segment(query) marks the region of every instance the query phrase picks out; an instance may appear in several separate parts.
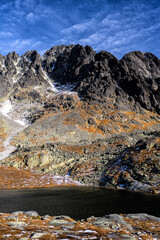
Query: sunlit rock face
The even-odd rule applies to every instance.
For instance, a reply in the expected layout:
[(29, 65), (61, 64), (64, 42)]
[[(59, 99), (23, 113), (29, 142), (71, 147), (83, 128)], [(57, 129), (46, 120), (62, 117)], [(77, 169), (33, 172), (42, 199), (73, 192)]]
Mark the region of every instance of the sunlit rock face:
[[(82, 183), (149, 192), (159, 192), (160, 187), (158, 184), (160, 177), (158, 161), (160, 152), (159, 142), (160, 110), (160, 60), (151, 53), (133, 52), (126, 54), (120, 61), (108, 52), (104, 51), (97, 53), (89, 46), (84, 47), (79, 45), (62, 45), (51, 48), (42, 57), (34, 49), (20, 56), (14, 52), (4, 56), (0, 56), (0, 113), (14, 125), (14, 131), (7, 132), (2, 144), (1, 153), (1, 165), (8, 166), (13, 166), (21, 169), (25, 168), (35, 171), (60, 175), (69, 175), (74, 179)], [(1, 127), (2, 136), (5, 131), (6, 126)], [(145, 147), (140, 147), (142, 142), (146, 143)], [(147, 147), (149, 142), (154, 143)], [(11, 151), (6, 153), (9, 147)]]

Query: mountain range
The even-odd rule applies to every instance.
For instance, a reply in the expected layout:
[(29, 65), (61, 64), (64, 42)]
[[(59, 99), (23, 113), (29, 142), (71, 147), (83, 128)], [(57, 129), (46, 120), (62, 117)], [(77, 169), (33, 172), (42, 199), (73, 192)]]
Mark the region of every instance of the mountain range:
[(0, 131), (1, 138), (0, 157), (0, 165), (6, 169), (10, 167), (39, 173), (67, 176), (83, 184), (126, 189), (151, 193), (160, 193), (160, 187), (160, 109), (160, 60), (151, 53), (136, 51), (125, 54), (120, 61), (109, 52), (103, 51), (97, 53), (89, 46), (84, 47), (79, 45), (61, 45), (56, 46), (45, 52), (43, 57), (34, 50), (27, 52), (21, 56), (14, 52), (4, 56), (0, 55), (0, 120), (1, 124)]

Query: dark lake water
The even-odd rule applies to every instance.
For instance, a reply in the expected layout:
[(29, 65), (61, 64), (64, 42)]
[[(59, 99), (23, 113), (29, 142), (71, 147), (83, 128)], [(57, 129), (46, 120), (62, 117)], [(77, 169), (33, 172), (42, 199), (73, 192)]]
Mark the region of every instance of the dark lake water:
[(52, 188), (41, 189), (23, 190), (0, 190), (0, 212), (10, 213), (14, 211), (20, 211), (18, 210), (27, 211), (32, 210), (36, 211), (41, 215), (45, 215), (47, 214), (52, 216), (59, 215), (67, 215), (75, 219), (84, 219), (92, 215), (97, 216), (103, 216), (107, 214), (116, 213), (147, 213), (156, 216), (160, 217), (160, 195), (147, 195), (140, 193), (134, 193), (121, 190), (110, 190), (101, 188), (81, 187), (56, 187)]

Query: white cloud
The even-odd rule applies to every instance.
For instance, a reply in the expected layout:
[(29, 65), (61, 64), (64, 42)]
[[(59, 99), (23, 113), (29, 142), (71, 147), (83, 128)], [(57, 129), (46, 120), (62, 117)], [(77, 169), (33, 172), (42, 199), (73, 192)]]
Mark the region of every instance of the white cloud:
[(10, 37), (14, 36), (13, 35), (13, 33), (6, 31), (8, 32), (2, 31), (0, 33), (0, 37), (7, 37), (5, 38)]
[(29, 22), (33, 23), (35, 20), (35, 16), (33, 12), (29, 12), (31, 13), (27, 14), (26, 18)]
[(62, 32), (63, 33), (68, 34), (76, 32), (81, 33), (83, 33), (85, 31), (91, 31), (92, 28), (95, 27), (96, 23), (96, 20), (95, 19), (91, 19), (87, 21), (82, 23), (76, 24), (68, 28), (63, 29)]
[(44, 43), (40, 41), (36, 41), (36, 42), (32, 44), (32, 48), (37, 48)]
[(14, 40), (14, 41), (10, 43), (10, 48), (14, 49), (15, 51), (19, 52), (26, 48), (26, 47), (29, 48), (31, 47), (34, 41), (33, 39), (29, 39), (23, 40), (18, 39)]
[(86, 38), (84, 38), (80, 39), (80, 41), (81, 43), (87, 45), (85, 44), (89, 45), (93, 45), (94, 46), (99, 44), (106, 39), (106, 36), (105, 31), (101, 30), (99, 31), (95, 32), (97, 33), (92, 34)]
[(109, 19), (109, 16), (108, 16), (104, 18), (101, 22), (102, 25), (110, 27), (116, 27), (114, 26), (119, 25), (120, 21), (115, 19)]

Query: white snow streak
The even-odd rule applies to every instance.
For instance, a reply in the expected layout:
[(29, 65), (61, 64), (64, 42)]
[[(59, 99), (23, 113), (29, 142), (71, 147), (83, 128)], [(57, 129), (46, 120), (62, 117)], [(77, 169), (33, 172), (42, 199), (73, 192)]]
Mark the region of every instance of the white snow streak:
[(14, 120), (14, 121), (23, 126), (26, 126), (26, 122), (22, 120), (18, 119), (19, 120)]
[(2, 160), (9, 156), (11, 152), (12, 153), (16, 148), (14, 146), (10, 145), (10, 143), (15, 135), (21, 130), (22, 130), (24, 126), (26, 126), (26, 124), (23, 120), (19, 119), (15, 120), (10, 117), (9, 114), (11, 111), (12, 113), (13, 107), (11, 101), (7, 100), (2, 103), (1, 104), (0, 111), (2, 114), (3, 115), (8, 118), (14, 121), (15, 122), (19, 123), (23, 127), (17, 126), (16, 129), (12, 130), (11, 134), (10, 135), (6, 140), (6, 141), (3, 142), (4, 150), (5, 151), (0, 152), (0, 160)]
[(0, 160), (2, 160), (9, 156), (11, 152), (12, 153), (16, 148), (14, 146), (10, 145), (10, 143), (12, 139), (15, 134), (12, 135), (8, 138), (7, 139), (4, 143), (3, 141), (4, 148), (5, 150), (1, 152), (0, 153)]

